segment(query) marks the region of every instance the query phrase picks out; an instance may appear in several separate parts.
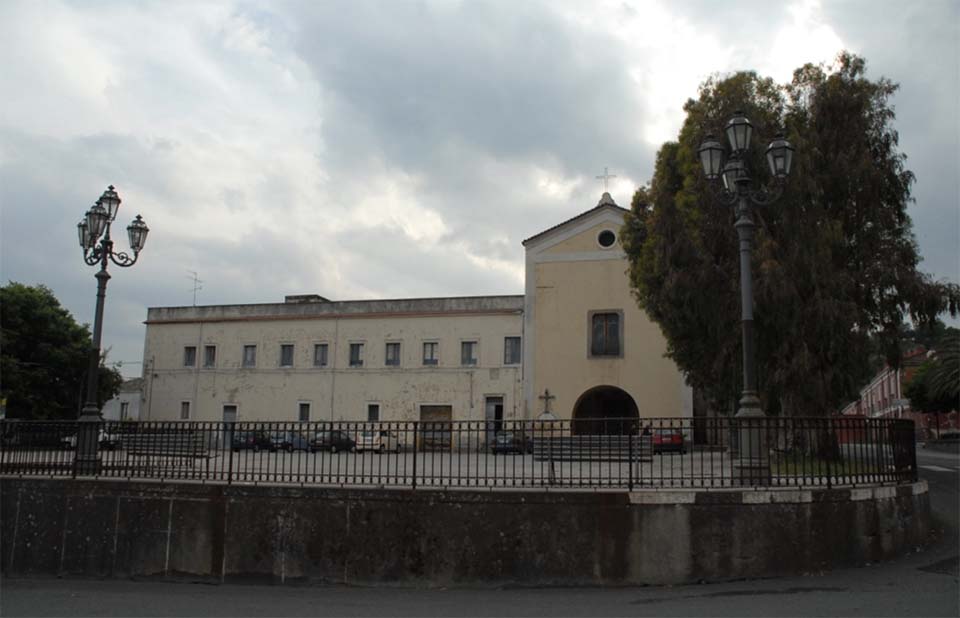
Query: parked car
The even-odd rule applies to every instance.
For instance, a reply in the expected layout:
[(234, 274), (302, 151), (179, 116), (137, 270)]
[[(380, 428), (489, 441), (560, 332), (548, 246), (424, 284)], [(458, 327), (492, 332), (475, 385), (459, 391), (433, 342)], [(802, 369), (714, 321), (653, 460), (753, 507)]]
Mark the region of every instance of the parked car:
[(257, 430), (259, 431), (239, 431), (234, 433), (232, 441), (232, 451), (247, 450), (252, 450), (256, 452), (263, 450), (274, 452), (278, 450), (279, 446), (272, 436), (266, 432)]
[(101, 449), (108, 450), (116, 450), (122, 448), (122, 442), (119, 434), (108, 432), (101, 429), (99, 433), (99, 445)]
[(9, 420), (3, 426), (2, 443), (4, 447), (19, 448), (41, 448), (50, 449), (71, 448), (69, 440), (74, 437), (67, 432), (76, 431), (76, 424), (37, 424), (21, 423), (16, 420)]
[(496, 455), (502, 453), (533, 453), (533, 443), (531, 438), (525, 434), (508, 431), (497, 431), (491, 442), (491, 452)]
[(367, 430), (359, 433), (356, 440), (356, 452), (367, 450), (375, 451), (382, 454), (386, 451), (393, 451), (398, 453), (402, 450), (402, 445), (396, 432), (384, 430)]
[(271, 435), (271, 438), (280, 449), (290, 452), (299, 450), (306, 451), (313, 451), (310, 440), (299, 432), (291, 431), (286, 432), (279, 432)]
[(675, 452), (686, 453), (686, 446), (683, 431), (678, 428), (659, 428), (653, 430), (653, 450), (654, 454), (666, 452)]
[(323, 450), (328, 450), (332, 453), (343, 451), (352, 452), (356, 446), (356, 442), (345, 432), (337, 430), (320, 431), (315, 438), (309, 442), (312, 451)]
[[(122, 442), (120, 436), (114, 433), (107, 433), (104, 429), (100, 429), (98, 435), (99, 448), (103, 450), (116, 450), (122, 448)], [(61, 444), (62, 447), (70, 450), (75, 449), (77, 444), (77, 435), (74, 434), (63, 438)]]

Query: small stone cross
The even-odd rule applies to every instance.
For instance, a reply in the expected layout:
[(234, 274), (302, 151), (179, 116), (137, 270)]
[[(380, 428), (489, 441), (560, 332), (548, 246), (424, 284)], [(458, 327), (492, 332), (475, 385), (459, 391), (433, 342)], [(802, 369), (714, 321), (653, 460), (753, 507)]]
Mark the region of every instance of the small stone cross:
[(545, 388), (544, 394), (538, 397), (539, 399), (544, 400), (544, 411), (549, 413), (550, 409), (550, 403), (552, 399), (555, 399), (555, 396), (550, 394), (549, 390)]
[(607, 166), (605, 166), (603, 174), (595, 177), (596, 179), (603, 180), (604, 184), (604, 189), (606, 193), (608, 186), (608, 182), (610, 178), (615, 178), (618, 176), (609, 174)]

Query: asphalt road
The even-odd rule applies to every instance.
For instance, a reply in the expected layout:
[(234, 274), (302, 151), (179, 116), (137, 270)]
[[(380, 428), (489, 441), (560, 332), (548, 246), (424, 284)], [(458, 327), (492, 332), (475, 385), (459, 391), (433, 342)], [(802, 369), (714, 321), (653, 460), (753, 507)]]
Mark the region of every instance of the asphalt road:
[(917, 452), (917, 461), (920, 473), (920, 477), (928, 482), (930, 489), (930, 501), (932, 514), (955, 532), (960, 528), (960, 475), (960, 454), (935, 451), (928, 449), (919, 448)]
[(0, 582), (0, 612), (4, 616), (639, 616), (854, 616), (960, 616), (960, 580), (958, 576), (958, 516), (960, 512), (960, 455), (918, 450), (921, 477), (929, 481), (931, 508), (938, 521), (935, 542), (895, 561), (859, 568), (794, 577), (670, 587), (586, 588), (411, 589), (385, 587), (213, 585), (151, 581), (109, 581), (66, 579), (6, 579)]

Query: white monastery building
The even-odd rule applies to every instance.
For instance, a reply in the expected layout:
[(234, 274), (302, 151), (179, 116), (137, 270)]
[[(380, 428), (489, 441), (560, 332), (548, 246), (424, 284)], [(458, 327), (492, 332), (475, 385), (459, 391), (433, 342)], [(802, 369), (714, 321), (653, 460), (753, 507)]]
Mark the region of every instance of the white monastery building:
[(115, 397), (105, 402), (101, 413), (103, 418), (110, 421), (135, 421), (140, 419), (140, 409), (142, 401), (143, 378), (136, 378), (122, 382), (119, 391)]
[(619, 234), (626, 212), (606, 192), (596, 207), (525, 240), (525, 294), (520, 295), (349, 301), (331, 301), (316, 295), (288, 296), (283, 303), (149, 308), (146, 324), (142, 420), (254, 421), (481, 420), (534, 419), (547, 408), (559, 419), (691, 417), (692, 393), (674, 362), (664, 357), (666, 342), (658, 326), (649, 320), (631, 295)]

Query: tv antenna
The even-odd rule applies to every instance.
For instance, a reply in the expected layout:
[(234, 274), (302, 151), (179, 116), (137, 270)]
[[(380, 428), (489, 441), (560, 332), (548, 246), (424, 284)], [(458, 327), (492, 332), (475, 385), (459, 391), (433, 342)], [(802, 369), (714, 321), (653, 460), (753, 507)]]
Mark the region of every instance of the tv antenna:
[(202, 286), (203, 281), (198, 278), (198, 274), (196, 271), (188, 270), (189, 273), (191, 273), (190, 278), (192, 279), (193, 285), (192, 291), (193, 293), (193, 306), (196, 306), (197, 302), (197, 291), (203, 289)]

